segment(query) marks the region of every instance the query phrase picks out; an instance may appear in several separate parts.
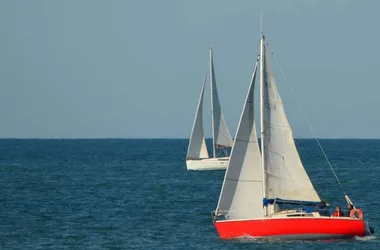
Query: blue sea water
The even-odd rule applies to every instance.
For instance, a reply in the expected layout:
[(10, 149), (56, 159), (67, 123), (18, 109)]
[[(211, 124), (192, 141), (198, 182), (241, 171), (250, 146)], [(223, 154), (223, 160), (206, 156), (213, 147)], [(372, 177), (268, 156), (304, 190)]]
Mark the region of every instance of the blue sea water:
[[(192, 172), (186, 170), (184, 159), (186, 153), (188, 140), (133, 140), (116, 139), (90, 140), (5, 140), (0, 140), (0, 249), (310, 249), (380, 249), (380, 241), (377, 236), (368, 238), (330, 242), (315, 241), (267, 242), (250, 239), (234, 240), (221, 240), (212, 223), (210, 212), (215, 209), (225, 171), (214, 171)], [(345, 190), (356, 205), (364, 209), (365, 217), (376, 230), (380, 232), (379, 202), (380, 198), (380, 140), (320, 140)], [(333, 206), (337, 204), (345, 206), (343, 195), (315, 141), (303, 139), (296, 142), (305, 167), (319, 193)]]

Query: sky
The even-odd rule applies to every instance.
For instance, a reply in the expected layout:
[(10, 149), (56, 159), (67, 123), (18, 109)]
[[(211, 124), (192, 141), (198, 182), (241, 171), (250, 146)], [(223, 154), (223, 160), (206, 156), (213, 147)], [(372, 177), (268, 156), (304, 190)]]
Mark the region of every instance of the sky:
[[(260, 11), (263, 10), (263, 32), (317, 137), (322, 138), (380, 138), (379, 82), (380, 34), (378, 30), (380, 1), (326, 0), (321, 1), (287, 0), (258, 1), (200, 0), (101, 0), (34, 0), (2, 0), (0, 7), (0, 138), (188, 138), (191, 132), (197, 103), (208, 61), (208, 45), (215, 51), (214, 62), (217, 86), (224, 116), (234, 137), (255, 61), (260, 49)], [(309, 138), (314, 137), (296, 103), (280, 70), (272, 59), (272, 66), (288, 118), (295, 138)], [(206, 137), (211, 135), (210, 121), (205, 119)], [(210, 107), (205, 105), (205, 113)]]

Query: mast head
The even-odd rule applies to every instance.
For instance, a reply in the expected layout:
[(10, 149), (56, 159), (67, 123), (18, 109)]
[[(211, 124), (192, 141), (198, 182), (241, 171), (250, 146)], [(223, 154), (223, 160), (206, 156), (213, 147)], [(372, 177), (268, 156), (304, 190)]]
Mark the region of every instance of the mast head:
[(213, 55), (213, 50), (210, 46), (206, 47), (209, 49), (209, 53), (210, 59)]
[(265, 37), (262, 33), (261, 36), (261, 41), (265, 42), (263, 41), (265, 41)]

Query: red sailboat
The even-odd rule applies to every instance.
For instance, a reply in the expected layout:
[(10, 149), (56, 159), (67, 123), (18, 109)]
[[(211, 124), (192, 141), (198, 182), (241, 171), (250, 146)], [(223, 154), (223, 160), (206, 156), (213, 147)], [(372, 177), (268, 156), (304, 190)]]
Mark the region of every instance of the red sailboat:
[[(225, 175), (217, 207), (213, 214), (214, 225), (222, 239), (228, 239), (247, 236), (286, 239), (314, 240), (350, 238), (357, 236), (362, 237), (373, 233), (373, 229), (364, 221), (361, 213), (359, 218), (352, 217), (334, 217), (329, 214), (328, 205), (320, 198), (303, 166), (293, 139), (292, 130), (288, 122), (284, 109), (270, 65), (264, 36), (262, 34), (260, 55), (256, 63), (242, 113), (240, 119), (229, 163)], [(256, 133), (254, 114), (254, 87), (259, 61), (260, 63), (260, 88), (261, 150), (260, 150)], [(348, 204), (352, 205), (351, 199), (345, 195)]]

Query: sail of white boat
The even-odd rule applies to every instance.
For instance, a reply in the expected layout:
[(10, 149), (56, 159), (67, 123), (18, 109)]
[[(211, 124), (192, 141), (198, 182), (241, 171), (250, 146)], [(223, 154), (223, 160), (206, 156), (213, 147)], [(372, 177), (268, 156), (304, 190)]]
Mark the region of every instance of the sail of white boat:
[(262, 201), (263, 201), (263, 180), (260, 151), (256, 131), (254, 115), (254, 91), (257, 68), (258, 63), (256, 63), (247, 95), (239, 123), (231, 155), (229, 164), (226, 171), (224, 180), (216, 211), (216, 215), (227, 215), (229, 219), (246, 219), (264, 216)]
[(186, 159), (198, 159), (209, 158), (209, 155), (207, 149), (204, 135), (203, 124), (203, 103), (204, 91), (207, 79), (208, 72), (207, 72), (204, 79), (198, 104), (194, 122), (189, 144)]
[(286, 116), (281, 98), (278, 91), (273, 73), (271, 69), (267, 50), (264, 41), (264, 37), (262, 37), (261, 46), (261, 60), (263, 60), (261, 71), (263, 76), (261, 85), (262, 91), (262, 124), (262, 148), (265, 173), (265, 198), (270, 199), (278, 199), (296, 201), (321, 202), (321, 201), (311, 182), (309, 177), (305, 170), (300, 158), (293, 138), (292, 131)]
[(210, 78), (211, 98), (212, 120), (213, 142), (213, 158), (217, 157), (216, 154), (216, 150), (219, 148), (228, 147), (232, 147), (233, 141), (227, 126), (222, 112), (217, 90), (213, 61), (213, 53), (211, 48), (210, 51)]

